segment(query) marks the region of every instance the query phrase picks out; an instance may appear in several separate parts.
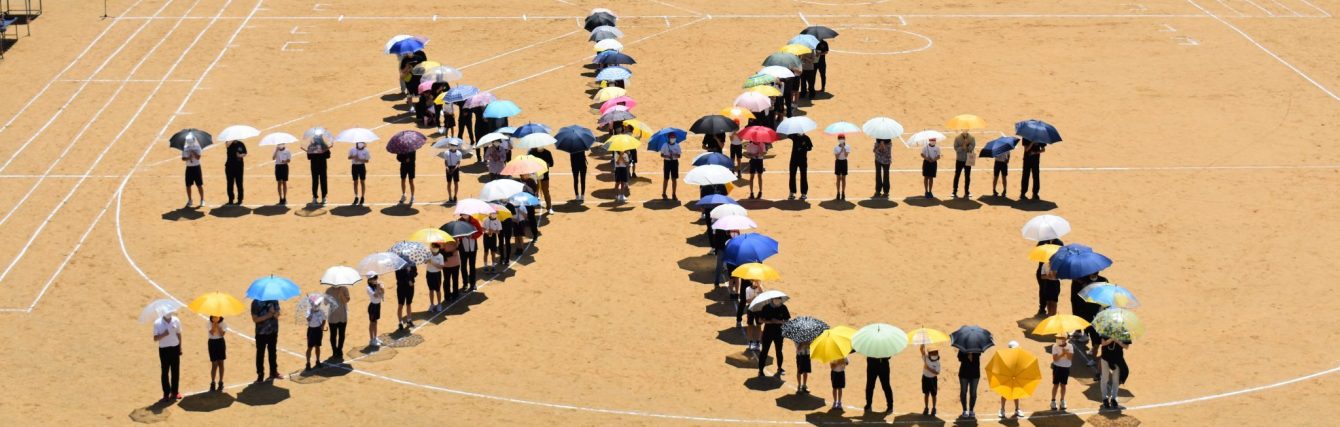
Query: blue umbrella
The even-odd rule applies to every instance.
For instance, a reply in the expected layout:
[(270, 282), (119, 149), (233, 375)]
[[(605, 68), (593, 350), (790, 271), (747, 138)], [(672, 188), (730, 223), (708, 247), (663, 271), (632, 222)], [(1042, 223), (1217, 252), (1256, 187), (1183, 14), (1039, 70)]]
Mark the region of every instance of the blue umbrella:
[(636, 64), (636, 61), (629, 55), (619, 52), (613, 52), (615, 53), (597, 55), (595, 63), (602, 65), (619, 65)]
[(522, 192), (510, 197), (509, 202), (516, 206), (536, 206), (541, 204), (540, 199), (536, 197), (536, 196), (526, 192)]
[(551, 132), (549, 127), (539, 123), (529, 123), (516, 129), (511, 136), (514, 138), (521, 138), (534, 133), (542, 133), (547, 134)]
[(577, 125), (572, 125), (560, 129), (555, 136), (557, 149), (570, 153), (579, 153), (587, 150), (594, 145), (595, 137), (591, 130)]
[(505, 118), (514, 116), (520, 113), (521, 109), (516, 104), (511, 101), (503, 100), (488, 103), (483, 114), (485, 118)]
[(979, 157), (995, 157), (1008, 152), (1014, 149), (1019, 141), (1019, 138), (1004, 136), (988, 142), (980, 152)]
[(626, 68), (618, 66), (614, 66), (603, 69), (596, 76), (596, 81), (616, 81), (629, 79), (632, 75), (632, 72)]
[(391, 54), (408, 54), (423, 50), (425, 43), (417, 38), (406, 38), (408, 39), (401, 40), (393, 44), (387, 51)]
[(729, 168), (734, 168), (734, 162), (728, 157), (723, 154), (714, 152), (709, 152), (695, 158), (692, 164), (695, 167), (707, 165), (717, 165)]
[(687, 132), (681, 129), (669, 127), (671, 128), (664, 128), (654, 133), (648, 142), (647, 149), (651, 151), (659, 151), (664, 144), (668, 143), (668, 139), (673, 135), (676, 141), (683, 142), (687, 137)]
[(698, 206), (719, 205), (728, 204), (739, 204), (735, 200), (727, 196), (718, 194), (713, 194), (700, 198), (696, 204)]
[(815, 49), (820, 42), (818, 38), (812, 35), (806, 34), (801, 34), (791, 38), (788, 42), (788, 44), (796, 44), (803, 45), (811, 49)]
[(737, 236), (728, 240), (725, 250), (725, 263), (733, 265), (740, 265), (753, 262), (761, 262), (769, 257), (778, 253), (778, 241), (761, 234), (751, 233)]
[(1123, 287), (1113, 284), (1103, 282), (1099, 282), (1088, 285), (1079, 292), (1079, 297), (1088, 302), (1102, 305), (1106, 307), (1114, 307), (1130, 309), (1139, 307), (1140, 303), (1133, 293)]
[(1037, 143), (1049, 144), (1063, 141), (1055, 127), (1043, 121), (1032, 119), (1023, 121), (1019, 122), (1015, 125), (1016, 134), (1024, 139)]
[(292, 281), (286, 278), (271, 275), (254, 280), (246, 291), (246, 297), (254, 300), (267, 301), (275, 301), (286, 300), (300, 295), (300, 288)]
[(479, 91), (476, 87), (465, 85), (459, 85), (448, 90), (443, 99), (444, 103), (451, 103), (462, 102), (478, 93)]
[(950, 338), (951, 346), (968, 353), (981, 353), (994, 345), (994, 340), (992, 334), (980, 326), (971, 325), (969, 326), (963, 326), (951, 334)]
[(1057, 278), (1062, 279), (1075, 279), (1095, 274), (1109, 267), (1113, 264), (1112, 260), (1086, 246), (1074, 244), (1061, 247), (1049, 260), (1052, 270), (1056, 272)]
[(620, 53), (616, 50), (607, 50), (597, 53), (592, 62), (599, 64), (605, 58), (615, 54)]

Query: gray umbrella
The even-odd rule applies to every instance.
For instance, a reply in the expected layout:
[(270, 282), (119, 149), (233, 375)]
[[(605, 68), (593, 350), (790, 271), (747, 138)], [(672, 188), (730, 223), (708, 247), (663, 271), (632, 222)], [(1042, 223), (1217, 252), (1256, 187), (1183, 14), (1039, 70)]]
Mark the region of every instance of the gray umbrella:
[(598, 124), (601, 125), (609, 124), (615, 122), (633, 119), (637, 117), (625, 110), (611, 110), (600, 117)]
[(455, 220), (445, 224), (439, 229), (457, 238), (470, 236), (476, 233), (477, 229), (471, 223), (460, 220)]
[(793, 54), (785, 52), (775, 52), (767, 57), (762, 64), (764, 66), (779, 66), (791, 69), (802, 69), (802, 60), (797, 56)]
[(423, 264), (427, 262), (431, 255), (428, 249), (421, 243), (410, 241), (398, 241), (387, 251), (396, 254), (402, 257), (408, 262), (415, 264)]
[(823, 320), (808, 316), (800, 316), (791, 319), (782, 324), (781, 328), (782, 336), (792, 340), (798, 343), (807, 343), (812, 341), (830, 327)]
[(961, 327), (950, 335), (950, 341), (952, 346), (966, 352), (973, 353), (981, 353), (995, 344), (991, 333), (979, 326), (972, 325)]

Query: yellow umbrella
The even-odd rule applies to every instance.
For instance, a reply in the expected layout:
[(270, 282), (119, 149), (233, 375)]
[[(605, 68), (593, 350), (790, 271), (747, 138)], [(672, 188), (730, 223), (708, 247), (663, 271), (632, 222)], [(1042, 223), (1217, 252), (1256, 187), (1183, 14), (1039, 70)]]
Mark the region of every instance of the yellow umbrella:
[(813, 53), (813, 50), (803, 45), (795, 44), (789, 44), (780, 48), (779, 51), (780, 52), (790, 53), (797, 56)]
[(743, 124), (750, 119), (754, 119), (755, 115), (747, 109), (736, 107), (729, 107), (721, 110), (720, 114), (729, 118), (731, 118)]
[(762, 85), (749, 88), (747, 91), (754, 92), (762, 94), (766, 96), (772, 97), (781, 96), (782, 92), (775, 87), (770, 85)]
[(914, 345), (929, 345), (947, 342), (949, 341), (949, 336), (943, 332), (935, 329), (924, 328), (920, 328), (908, 332), (908, 343)]
[(986, 371), (990, 388), (1006, 399), (1021, 399), (1031, 396), (1041, 381), (1041, 374), (1037, 358), (1022, 349), (1014, 348), (1008, 348), (997, 351), (986, 367)]
[(780, 276), (779, 272), (767, 265), (760, 263), (746, 263), (741, 265), (732, 271), (732, 276), (743, 279), (750, 280), (768, 281), (773, 280), (779, 280)]
[(433, 61), (424, 61), (412, 68), (412, 75), (422, 75), (429, 69), (441, 66), (443, 64)]
[(1072, 331), (1085, 329), (1091, 324), (1078, 316), (1067, 314), (1057, 314), (1044, 319), (1036, 326), (1032, 332), (1035, 335), (1050, 336), (1067, 334)]
[(727, 195), (732, 192), (737, 187), (732, 183), (726, 183), (725, 186)]
[(632, 130), (630, 134), (635, 138), (641, 141), (647, 141), (655, 132), (655, 130), (645, 123), (637, 119), (624, 120), (624, 125), (631, 126)]
[[(489, 204), (496, 210), (497, 217), (500, 221), (504, 221), (513, 217), (513, 214), (505, 206), (494, 203)], [(479, 220), (482, 221), (482, 219)]]
[(1033, 248), (1028, 254), (1028, 260), (1039, 262), (1049, 262), (1049, 259), (1060, 249), (1060, 245), (1048, 244), (1044, 244)]
[(433, 243), (442, 243), (453, 242), (455, 241), (450, 234), (443, 231), (437, 228), (423, 228), (412, 233), (408, 239), (408, 240), (430, 245)]
[(810, 344), (810, 355), (811, 359), (820, 361), (822, 363), (829, 363), (845, 358), (852, 350), (851, 338), (856, 332), (856, 330), (844, 325), (835, 327), (823, 332), (814, 340)]
[(620, 135), (616, 135), (608, 139), (606, 145), (608, 151), (614, 152), (623, 151), (636, 150), (641, 146), (641, 142), (632, 136), (622, 134)]
[(961, 130), (986, 128), (986, 124), (984, 120), (977, 116), (969, 114), (962, 114), (951, 118), (946, 124), (947, 129), (957, 129)]
[(187, 307), (194, 312), (203, 315), (225, 317), (240, 314), (247, 310), (243, 303), (229, 294), (217, 292), (212, 292), (201, 295), (191, 302)]
[(598, 91), (593, 98), (598, 101), (602, 102), (622, 96), (626, 95), (626, 89), (618, 87), (607, 87)]

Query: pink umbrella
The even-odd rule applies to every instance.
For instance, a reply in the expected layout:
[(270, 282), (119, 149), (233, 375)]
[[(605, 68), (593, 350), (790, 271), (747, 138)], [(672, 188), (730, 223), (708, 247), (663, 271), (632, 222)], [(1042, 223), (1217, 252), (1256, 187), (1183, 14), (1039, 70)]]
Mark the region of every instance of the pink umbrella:
[(734, 106), (747, 109), (753, 112), (760, 112), (768, 109), (772, 107), (771, 99), (765, 95), (755, 92), (744, 92), (734, 101)]
[(627, 109), (631, 109), (637, 105), (637, 103), (633, 98), (626, 96), (619, 96), (603, 103), (600, 108), (601, 115), (602, 114), (606, 113), (608, 109), (623, 105)]
[(420, 83), (417, 89), (417, 94), (422, 94), (431, 90), (434, 82), (429, 81), (425, 81)]
[(482, 91), (466, 99), (464, 106), (467, 108), (486, 107), (489, 103), (496, 101), (497, 99), (494, 95), (486, 91)]
[(488, 203), (478, 199), (472, 198), (466, 198), (458, 201), (454, 211), (458, 215), (465, 214), (463, 215), (490, 214), (496, 212), (496, 209)]
[(758, 228), (758, 225), (752, 220), (746, 216), (730, 215), (716, 220), (712, 225), (712, 229), (731, 231), (753, 229)]

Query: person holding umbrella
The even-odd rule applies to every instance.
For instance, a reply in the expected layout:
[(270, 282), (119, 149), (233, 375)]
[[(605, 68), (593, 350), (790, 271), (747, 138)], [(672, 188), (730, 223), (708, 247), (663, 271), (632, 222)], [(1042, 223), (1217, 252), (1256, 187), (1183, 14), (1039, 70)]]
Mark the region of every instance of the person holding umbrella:
[(1050, 351), (1052, 358), (1051, 368), (1052, 374), (1052, 384), (1050, 410), (1054, 411), (1058, 410), (1057, 395), (1059, 389), (1060, 399), (1059, 410), (1064, 412), (1067, 408), (1065, 396), (1074, 356), (1074, 346), (1070, 344), (1068, 334), (1062, 333), (1056, 335), (1056, 341)]
[[(1017, 341), (1009, 341), (1006, 350), (998, 351), (988, 365), (989, 374), (995, 375), (991, 383), (994, 389), (1001, 394), (998, 416), (1002, 421), (1006, 419), (1006, 405), (1011, 399), (1014, 403), (1014, 419), (1022, 418), (1026, 416), (1020, 408), (1020, 399), (1031, 394), (1033, 389), (1019, 384), (1011, 384), (1011, 380), (1018, 381), (1030, 377), (1035, 380), (1040, 377), (1036, 359), (1023, 350), (1018, 349), (1019, 345)], [(1013, 374), (1010, 378), (1002, 378), (1001, 371)], [(1036, 388), (1036, 381), (1031, 385)]]
[[(763, 175), (765, 170), (764, 165), (764, 157), (767, 151), (767, 147), (764, 143), (751, 141), (747, 144), (746, 153), (749, 159), (750, 189), (750, 199), (763, 199)], [(757, 181), (757, 194), (755, 197), (755, 181)]]
[(445, 265), (445, 257), (441, 252), (441, 243), (433, 242), (430, 246), (431, 255), (425, 265), (426, 272), (425, 276), (429, 295), (430, 313), (435, 313), (441, 310), (443, 275), (442, 270)]
[(367, 286), (366, 291), (369, 297), (369, 303), (367, 307), (367, 311), (369, 316), (369, 347), (378, 347), (382, 344), (378, 338), (378, 322), (381, 316), (381, 304), (383, 303), (385, 290), (381, 285), (377, 274), (372, 271), (368, 271), (365, 275), (367, 278)]
[(209, 316), (209, 324), (207, 345), (211, 368), (210, 391), (222, 391), (226, 357), (227, 350), (225, 338), (227, 330), (227, 326), (224, 322), (222, 316)]
[(808, 387), (808, 379), (812, 370), (810, 352), (810, 344), (828, 328), (827, 324), (816, 318), (808, 316), (799, 316), (785, 322), (781, 327), (783, 336), (796, 342), (796, 364), (798, 385), (797, 390), (799, 394), (810, 394)]
[(460, 165), (464, 155), (460, 149), (461, 147), (459, 143), (448, 146), (451, 147), (443, 154), (445, 169), (445, 176), (449, 198), (448, 202), (452, 203), (456, 202), (460, 186)]
[(1123, 369), (1126, 365), (1124, 357), (1124, 352), (1132, 342), (1113, 338), (1105, 337), (1100, 346), (1102, 350), (1099, 386), (1102, 392), (1103, 403), (1102, 408), (1106, 410), (1118, 410), (1125, 409), (1118, 402), (1119, 390), (1123, 377)]
[(659, 152), (663, 160), (663, 171), (662, 200), (668, 199), (666, 195), (666, 190), (667, 186), (671, 186), (671, 194), (674, 200), (678, 200), (677, 195), (677, 181), (679, 178), (679, 159), (682, 155), (682, 148), (679, 143), (677, 134), (671, 133), (667, 135), (666, 143), (661, 146)]
[[(730, 144), (729, 153), (732, 160), (735, 164), (734, 170), (738, 179), (741, 177), (740, 169), (742, 169), (745, 156), (745, 149), (744, 142), (737, 133), (733, 131), (729, 133)], [(733, 119), (737, 128), (741, 126), (738, 119)]]
[(398, 326), (402, 329), (408, 329), (413, 327), (412, 317), (412, 303), (414, 295), (414, 282), (418, 275), (417, 265), (411, 262), (407, 262), (403, 268), (395, 271)]
[[(467, 133), (472, 146), (477, 142), (477, 137), (475, 132), (473, 115), (477, 112), (475, 108), (467, 108), (465, 99), (454, 103), (459, 112), (456, 116), (456, 138), (464, 140)], [(480, 156), (480, 151), (476, 147), (476, 158), (482, 161), (482, 156)]]
[(549, 187), (550, 179), (550, 175), (548, 169), (552, 169), (554, 165), (554, 161), (552, 153), (546, 147), (540, 147), (529, 150), (528, 154), (544, 161), (547, 170), (539, 175), (538, 189), (543, 197), (546, 209), (549, 214), (553, 214), (552, 203)]
[(938, 403), (938, 376), (941, 371), (941, 364), (938, 350), (926, 351), (926, 345), (919, 345), (923, 363), (921, 382), (921, 390), (923, 394), (923, 405), (924, 403), (923, 415), (935, 416)]
[(963, 189), (965, 198), (971, 199), (970, 185), (971, 179), (971, 171), (977, 156), (975, 139), (969, 132), (965, 131), (956, 136), (954, 144), (955, 156), (955, 171), (951, 196), (957, 198), (959, 179), (961, 174), (964, 178), (964, 182)]
[(179, 391), (181, 344), (181, 321), (175, 317), (175, 311), (166, 311), (153, 322), (153, 337), (157, 344), (160, 364), (160, 379), (163, 395), (161, 401), (166, 402), (181, 399)]
[(629, 178), (629, 170), (631, 166), (631, 158), (627, 151), (618, 151), (613, 154), (612, 162), (614, 170), (615, 180), (614, 192), (616, 192), (615, 201), (621, 202), (626, 201), (628, 196), (631, 196), (631, 191), (628, 184)]
[(323, 306), (325, 300), (323, 296), (313, 298), (309, 296), (308, 303), (309, 305), (305, 315), (307, 322), (307, 342), (305, 355), (306, 357), (305, 371), (310, 371), (312, 368), (311, 358), (314, 351), (315, 353), (318, 366), (320, 365), (322, 336), (326, 323), (326, 312)]
[[(783, 354), (783, 346), (784, 342), (781, 331), (781, 325), (791, 318), (789, 311), (785, 304), (785, 296), (771, 298), (763, 307), (758, 309), (757, 320), (763, 325), (762, 338), (762, 345), (759, 355), (758, 376), (763, 376), (767, 360), (767, 355), (769, 348), (775, 345), (775, 349), (777, 369), (777, 375), (785, 374)], [(757, 284), (761, 280), (752, 280)]]
[(848, 158), (851, 152), (851, 148), (846, 142), (846, 137), (844, 133), (838, 136), (838, 142), (833, 151), (835, 158), (834, 170), (836, 177), (836, 185), (837, 195), (835, 200), (845, 200), (846, 178), (848, 174)]
[(413, 206), (415, 194), (415, 184), (414, 184), (416, 165), (416, 151), (410, 151), (402, 153), (396, 153), (396, 159), (400, 164), (399, 171), (402, 194), (399, 203), (404, 204), (406, 201), (406, 186), (408, 183), (408, 203)]
[[(357, 142), (354, 147), (349, 150), (347, 158), (351, 161), (351, 168), (354, 194), (355, 198), (353, 205), (361, 205), (365, 204), (367, 171), (366, 165), (370, 160), (370, 154), (365, 142)], [(316, 203), (316, 196), (317, 169), (316, 160), (313, 160), (313, 203)], [(321, 161), (320, 177), (320, 181), (324, 183), (325, 179), (324, 158)], [(322, 196), (321, 203), (325, 204), (325, 187), (322, 183)], [(313, 158), (309, 153), (309, 159)]]
[(934, 198), (932, 189), (934, 180), (936, 176), (938, 167), (938, 161), (941, 156), (941, 151), (937, 144), (937, 138), (932, 137), (922, 149), (921, 156), (923, 160), (922, 171), (924, 186), (924, 198)]
[(185, 141), (181, 153), (181, 158), (185, 165), (185, 185), (188, 201), (185, 207), (190, 208), (193, 202), (191, 192), (191, 186), (195, 185), (199, 195), (200, 201), (197, 207), (203, 207), (205, 200), (203, 189), (203, 176), (200, 161), (202, 154), (202, 148), (194, 133), (188, 133), (185, 137)]
[(231, 140), (226, 145), (226, 149), (227, 153), (225, 165), (226, 189), (229, 200), (228, 205), (239, 205), (243, 204), (244, 192), (243, 176), (245, 171), (244, 160), (247, 154), (247, 149), (244, 143), (240, 140)]
[(1024, 154), (1023, 159), (1022, 174), (1019, 200), (1027, 200), (1026, 196), (1029, 186), (1031, 176), (1032, 179), (1032, 188), (1033, 198), (1037, 201), (1040, 187), (1040, 157), (1042, 153), (1046, 151), (1046, 144), (1035, 142), (1028, 139), (1023, 139), (1022, 142)]
[(891, 148), (891, 140), (887, 139), (876, 139), (873, 149), (875, 160), (875, 175), (876, 180), (874, 198), (883, 197), (888, 197), (890, 189), (890, 171), (892, 159)]
[(803, 133), (797, 133), (789, 136), (792, 143), (789, 162), (789, 193), (788, 200), (795, 200), (797, 192), (797, 175), (799, 175), (799, 195), (800, 200), (806, 200), (808, 191), (808, 180), (807, 176), (808, 164), (808, 152), (813, 149), (813, 144), (810, 138)]
[[(1040, 318), (1057, 314), (1061, 282), (1057, 280), (1055, 272), (1051, 270), (1050, 266), (1045, 262), (1039, 262), (1035, 272), (1035, 278), (1039, 287), (1039, 302), (1038, 310), (1035, 316)], [(1039, 241), (1036, 246), (1041, 247), (1045, 245), (1064, 246), (1064, 244), (1059, 238)], [(1072, 295), (1072, 305), (1074, 302), (1074, 297), (1078, 295)]]
[(281, 313), (279, 302), (275, 300), (265, 300), (253, 299), (250, 310), (255, 329), (256, 355), (257, 383), (265, 382), (264, 369), (265, 356), (268, 352), (269, 359), (270, 380), (279, 380), (285, 378), (278, 372), (277, 355), (278, 319)]
[(279, 205), (286, 205), (287, 183), (289, 176), (289, 164), (291, 160), (291, 154), (286, 148), (285, 144), (279, 144), (275, 149), (272, 155), (272, 159), (274, 163), (274, 174), (277, 185), (277, 192), (279, 196)]
[(327, 324), (330, 333), (329, 340), (332, 351), (332, 359), (337, 360), (343, 360), (345, 339), (348, 316), (347, 306), (351, 300), (347, 286), (330, 286), (325, 293), (328, 299), (335, 302), (328, 315)]
[(444, 283), (442, 285), (445, 301), (454, 301), (459, 295), (461, 282), (460, 275), (461, 258), (458, 243), (449, 243), (441, 245), (442, 255), (442, 274)]
[(981, 353), (993, 345), (993, 339), (989, 331), (977, 326), (965, 326), (952, 333), (950, 337), (951, 345), (958, 349), (957, 358), (960, 364), (958, 375), (960, 387), (960, 401), (963, 411), (961, 418), (975, 418), (975, 406), (977, 398), (977, 387), (981, 377)]
[(830, 49), (826, 39), (819, 39), (819, 42), (813, 50), (813, 54), (816, 56), (815, 69), (818, 75), (820, 82), (820, 86), (818, 91), (826, 93), (827, 69), (826, 57)]
[[(320, 204), (325, 205), (328, 192), (328, 184), (327, 161), (331, 157), (331, 153), (324, 139), (325, 135), (314, 135), (304, 151), (309, 164), (312, 181), (311, 189), (312, 197), (311, 204), (318, 204), (318, 195)], [(357, 188), (359, 180), (355, 172), (355, 195), (359, 194)], [(351, 150), (351, 160), (353, 155)]]
[[(753, 310), (748, 310), (748, 307), (755, 298), (764, 292), (761, 281), (753, 280), (749, 280), (747, 287), (740, 292), (737, 308), (737, 325), (741, 323), (739, 319), (743, 316), (746, 321), (747, 350), (759, 351), (761, 347), (761, 332), (759, 324), (759, 319)], [(734, 271), (734, 268), (739, 268), (728, 264), (727, 267)], [(738, 278), (731, 279), (741, 281)]]

